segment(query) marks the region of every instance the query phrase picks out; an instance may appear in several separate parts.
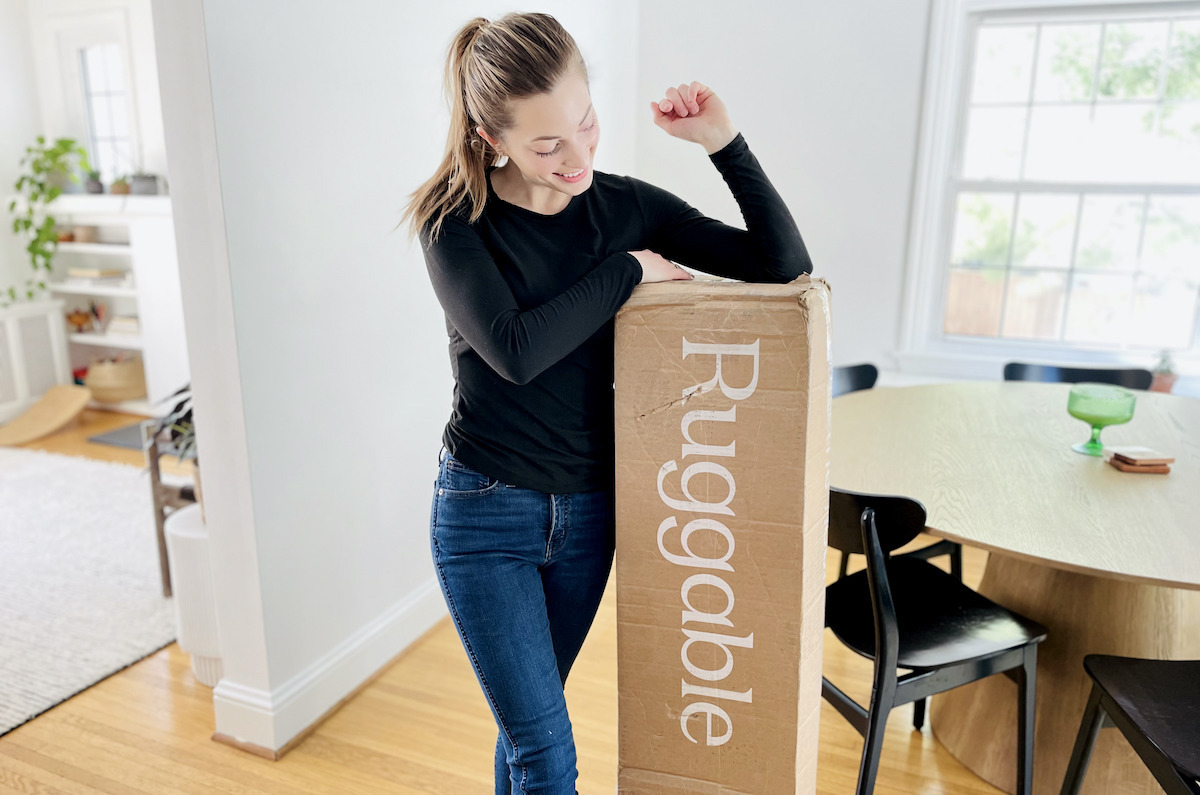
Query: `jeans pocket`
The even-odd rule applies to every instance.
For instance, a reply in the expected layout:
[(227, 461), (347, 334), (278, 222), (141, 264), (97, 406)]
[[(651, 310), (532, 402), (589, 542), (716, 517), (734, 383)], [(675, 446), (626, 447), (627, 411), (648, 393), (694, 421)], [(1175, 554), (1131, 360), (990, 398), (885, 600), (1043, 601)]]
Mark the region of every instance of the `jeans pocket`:
[(461, 497), (481, 496), (492, 492), (503, 486), (502, 482), (471, 469), (446, 453), (440, 474), (438, 485), (438, 495)]

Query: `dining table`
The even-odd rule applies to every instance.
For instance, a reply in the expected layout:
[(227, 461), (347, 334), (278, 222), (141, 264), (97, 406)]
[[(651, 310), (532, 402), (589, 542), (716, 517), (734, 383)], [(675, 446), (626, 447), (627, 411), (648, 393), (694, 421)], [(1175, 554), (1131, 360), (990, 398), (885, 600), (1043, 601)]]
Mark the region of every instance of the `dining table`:
[[(842, 395), (833, 401), (830, 485), (860, 492), (903, 495), (920, 500), (928, 511), (926, 533), (989, 552), (978, 591), (996, 602), (1045, 625), (1049, 633), (1037, 652), (1034, 795), (1059, 793), (1091, 687), (1081, 662), (1090, 653), (1161, 659), (1200, 659), (1200, 399), (1137, 390), (1133, 420), (1102, 430), (1103, 444), (1149, 447), (1175, 458), (1169, 474), (1123, 473), (1102, 459), (1074, 452), (1071, 445), (1088, 439), (1091, 427), (1066, 413), (1070, 384), (1021, 382), (955, 382), (903, 387), (880, 387)], [(993, 676), (934, 697), (930, 703), (932, 733), (951, 754), (980, 777), (1010, 794), (1016, 786), (1017, 694), (1015, 683), (1003, 676)], [(1132, 795), (1163, 791), (1116, 729), (1100, 733), (1081, 793)]]

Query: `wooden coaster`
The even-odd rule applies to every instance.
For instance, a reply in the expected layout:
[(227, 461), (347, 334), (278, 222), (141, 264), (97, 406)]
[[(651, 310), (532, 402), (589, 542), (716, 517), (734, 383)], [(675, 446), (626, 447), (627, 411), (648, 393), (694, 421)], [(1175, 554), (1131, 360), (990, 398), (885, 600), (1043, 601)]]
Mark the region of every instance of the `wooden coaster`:
[(1105, 453), (1132, 465), (1142, 466), (1161, 465), (1173, 463), (1175, 458), (1150, 448), (1138, 446), (1119, 446), (1106, 448)]
[(1150, 474), (1168, 474), (1170, 471), (1170, 466), (1166, 464), (1138, 465), (1128, 463), (1114, 456), (1107, 462), (1120, 471), (1127, 472)]

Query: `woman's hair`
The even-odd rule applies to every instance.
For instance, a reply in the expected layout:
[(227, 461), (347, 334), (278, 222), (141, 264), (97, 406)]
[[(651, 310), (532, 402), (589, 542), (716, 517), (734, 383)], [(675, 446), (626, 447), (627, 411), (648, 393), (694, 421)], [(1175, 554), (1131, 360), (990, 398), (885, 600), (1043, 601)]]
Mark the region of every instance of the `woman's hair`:
[(500, 156), (475, 130), (480, 126), (496, 140), (513, 125), (509, 101), (551, 91), (560, 78), (575, 66), (581, 69), (586, 78), (586, 68), (575, 41), (554, 17), (539, 13), (511, 13), (494, 22), (479, 17), (469, 22), (455, 35), (446, 60), (444, 82), (450, 113), (450, 125), (443, 161), (433, 176), (412, 194), (400, 223), (409, 222), (411, 234), (419, 236), (427, 228), (430, 240), (436, 239), (446, 215), (468, 199), (471, 205), (469, 219), (472, 223), (482, 215), (487, 194), (486, 171)]

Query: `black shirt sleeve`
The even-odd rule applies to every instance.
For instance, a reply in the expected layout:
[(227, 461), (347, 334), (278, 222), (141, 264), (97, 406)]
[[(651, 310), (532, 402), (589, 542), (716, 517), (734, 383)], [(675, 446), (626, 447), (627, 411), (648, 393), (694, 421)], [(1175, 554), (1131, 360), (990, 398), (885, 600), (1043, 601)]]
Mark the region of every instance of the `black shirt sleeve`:
[(731, 143), (710, 156), (730, 189), (742, 213), (747, 230), (738, 229), (706, 216), (671, 193), (636, 179), (631, 179), (648, 225), (649, 248), (667, 258), (703, 272), (744, 281), (785, 283), (812, 271), (812, 262), (793, 218), (740, 132)]
[(571, 287), (539, 306), (522, 311), (477, 232), (460, 217), (448, 215), (435, 242), (424, 236), (425, 258), (433, 287), (450, 323), (498, 375), (517, 384), (526, 384), (582, 344), (616, 313), (643, 277), (641, 265), (629, 252), (610, 255)]

